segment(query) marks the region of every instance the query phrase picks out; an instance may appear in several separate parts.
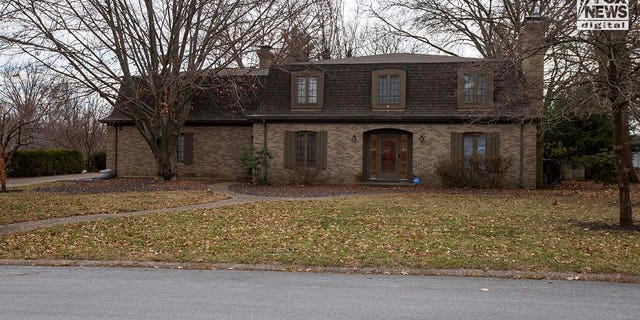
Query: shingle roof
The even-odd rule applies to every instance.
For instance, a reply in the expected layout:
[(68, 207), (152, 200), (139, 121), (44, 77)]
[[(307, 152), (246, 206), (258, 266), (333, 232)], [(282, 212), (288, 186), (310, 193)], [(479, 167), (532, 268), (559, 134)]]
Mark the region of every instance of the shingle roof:
[(408, 53), (393, 53), (389, 54), (382, 54), (378, 55), (354, 57), (340, 59), (336, 59), (308, 62), (294, 64), (336, 65), (343, 64), (377, 64), (400, 63), (404, 64), (409, 63), (439, 63), (466, 62), (487, 61), (490, 59), (449, 56), (441, 55), (418, 54)]

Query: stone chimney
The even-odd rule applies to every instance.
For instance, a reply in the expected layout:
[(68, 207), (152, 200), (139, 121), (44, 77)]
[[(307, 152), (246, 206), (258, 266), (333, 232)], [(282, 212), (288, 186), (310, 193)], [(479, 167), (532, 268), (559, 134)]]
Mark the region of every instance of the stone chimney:
[(268, 45), (261, 45), (257, 51), (257, 53), (259, 60), (259, 67), (263, 68), (267, 68), (271, 66), (273, 63), (275, 59), (276, 55), (271, 51), (272, 47)]
[(521, 59), (524, 81), (524, 88), (531, 116), (542, 116), (544, 110), (543, 97), (544, 56), (546, 49), (544, 41), (548, 23), (545, 18), (538, 16), (528, 16), (524, 21), (519, 37), (519, 52)]

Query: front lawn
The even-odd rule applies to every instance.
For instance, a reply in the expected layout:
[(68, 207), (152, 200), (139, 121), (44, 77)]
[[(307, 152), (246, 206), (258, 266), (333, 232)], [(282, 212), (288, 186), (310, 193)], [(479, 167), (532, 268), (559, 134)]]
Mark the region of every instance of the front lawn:
[(436, 191), (317, 201), (261, 203), (205, 210), (114, 219), (69, 226), (61, 226), (25, 233), (0, 237), (0, 258), (34, 259), (38, 258), (59, 259), (138, 260), (194, 262), (266, 263), (318, 266), (345, 266), (350, 267), (373, 266), (417, 268), (475, 268), (501, 270), (550, 271), (594, 273), (621, 273), (640, 276), (640, 232), (615, 230), (607, 227), (617, 222), (617, 207), (609, 197), (587, 196), (554, 192), (508, 192), (496, 194), (476, 192), (441, 192)]
[(108, 213), (125, 212), (181, 206), (217, 201), (226, 197), (206, 191), (165, 191), (93, 193), (74, 194), (51, 192), (39, 192), (32, 190), (0, 193), (0, 224), (13, 223), (69, 216)]

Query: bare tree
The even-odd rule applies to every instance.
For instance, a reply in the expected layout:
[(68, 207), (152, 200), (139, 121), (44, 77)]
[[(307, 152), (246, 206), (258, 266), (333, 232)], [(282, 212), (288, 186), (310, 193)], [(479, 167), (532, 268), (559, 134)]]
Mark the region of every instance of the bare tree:
[(630, 30), (604, 31), (594, 32), (585, 39), (593, 48), (597, 70), (593, 77), (596, 88), (595, 92), (600, 98), (603, 104), (610, 107), (613, 127), (613, 150), (615, 154), (617, 179), (619, 194), (619, 225), (624, 228), (633, 228), (632, 209), (629, 187), (632, 169), (629, 126), (630, 116), (630, 107), (640, 99), (640, 91), (637, 82), (640, 69), (640, 63), (631, 59), (637, 56), (640, 49), (638, 45), (640, 30), (637, 19), (639, 15), (635, 6)]
[(48, 141), (53, 147), (80, 150), (83, 154), (86, 169), (90, 169), (90, 156), (96, 152), (105, 149), (106, 133), (105, 126), (98, 121), (106, 115), (106, 107), (102, 99), (83, 93), (80, 89), (68, 82), (62, 81), (57, 83), (52, 87), (50, 111), (41, 127), (40, 136)]
[(14, 153), (18, 150), (33, 143), (38, 128), (48, 109), (49, 81), (45, 75), (34, 69), (28, 69), (23, 72), (16, 68), (8, 68), (0, 72), (0, 177), (1, 191), (6, 192), (7, 169), (11, 163)]
[[(525, 16), (543, 16), (549, 22), (541, 49), (545, 50), (545, 93), (544, 102), (547, 124), (556, 120), (549, 115), (560, 116), (579, 112), (584, 113), (607, 111), (612, 117), (614, 150), (616, 157), (617, 176), (620, 202), (620, 226), (625, 227), (633, 226), (629, 196), (629, 180), (637, 180), (631, 165), (631, 156), (629, 140), (629, 114), (640, 114), (637, 110), (628, 108), (638, 106), (638, 59), (640, 55), (638, 51), (638, 3), (630, 3), (630, 30), (624, 33), (607, 31), (584, 35), (577, 32), (575, 24), (575, 3), (562, 0), (542, 0), (536, 1), (514, 0), (493, 1), (489, 0), (385, 0), (378, 8), (371, 8), (371, 13), (397, 34), (416, 39), (441, 52), (452, 55), (470, 48), (486, 58), (505, 58), (520, 59), (524, 58), (518, 44)], [(558, 103), (558, 99), (566, 99), (562, 104)], [(571, 95), (580, 91), (582, 96)], [(570, 106), (569, 110), (557, 107)]]
[[(277, 0), (223, 0), (219, 1), (199, 0), (70, 0), (52, 1), (30, 0), (7, 0), (13, 17), (7, 21), (13, 27), (0, 34), (0, 39), (16, 44), (22, 52), (59, 73), (91, 89), (121, 112), (132, 118), (137, 128), (148, 144), (155, 158), (158, 175), (166, 179), (173, 179), (177, 172), (175, 151), (178, 137), (191, 109), (191, 99), (198, 90), (216, 91), (207, 79), (237, 61), (238, 56), (261, 41), (264, 36), (278, 29), (296, 11)], [(301, 2), (297, 2), (295, 9), (305, 5)]]

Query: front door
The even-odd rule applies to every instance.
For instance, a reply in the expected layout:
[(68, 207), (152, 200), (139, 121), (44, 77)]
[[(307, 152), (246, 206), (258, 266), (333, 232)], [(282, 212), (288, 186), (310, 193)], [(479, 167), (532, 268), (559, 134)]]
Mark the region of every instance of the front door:
[(386, 130), (382, 131), (366, 133), (365, 138), (366, 142), (365, 151), (365, 161), (366, 179), (373, 180), (396, 181), (405, 179), (409, 176), (410, 153), (410, 134), (405, 132)]
[(378, 173), (378, 177), (384, 179), (399, 179), (399, 167), (398, 162), (400, 155), (398, 145), (399, 147), (399, 136), (395, 134), (380, 134), (378, 139), (380, 152), (377, 155), (378, 158), (376, 162), (379, 163)]

